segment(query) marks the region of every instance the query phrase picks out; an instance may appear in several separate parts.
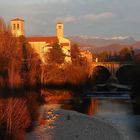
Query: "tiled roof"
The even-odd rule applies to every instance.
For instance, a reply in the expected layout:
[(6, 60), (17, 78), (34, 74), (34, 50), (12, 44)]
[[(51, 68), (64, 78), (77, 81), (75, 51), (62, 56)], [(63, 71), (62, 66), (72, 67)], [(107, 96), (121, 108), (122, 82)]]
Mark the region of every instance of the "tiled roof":
[(28, 42), (43, 42), (52, 43), (50, 44), (54, 43), (58, 43), (59, 42), (57, 37), (55, 36), (47, 36), (49, 37), (43, 36), (44, 37), (40, 36), (31, 36), (33, 37), (29, 37), (27, 38)]
[(15, 18), (15, 19), (10, 20), (12, 21), (25, 21), (23, 19)]
[(61, 46), (69, 46), (69, 43), (60, 43)]

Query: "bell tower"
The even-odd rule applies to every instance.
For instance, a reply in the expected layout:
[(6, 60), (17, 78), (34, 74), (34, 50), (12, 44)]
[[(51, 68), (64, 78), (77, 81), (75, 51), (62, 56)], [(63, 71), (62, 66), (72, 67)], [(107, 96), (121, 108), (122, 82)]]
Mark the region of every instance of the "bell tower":
[(13, 35), (13, 36), (17, 37), (21, 36), (25, 34), (24, 31), (24, 20), (17, 18), (12, 20), (11, 19), (10, 25), (11, 23), (11, 31)]
[(57, 37), (64, 37), (64, 27), (63, 23), (57, 23), (56, 28)]

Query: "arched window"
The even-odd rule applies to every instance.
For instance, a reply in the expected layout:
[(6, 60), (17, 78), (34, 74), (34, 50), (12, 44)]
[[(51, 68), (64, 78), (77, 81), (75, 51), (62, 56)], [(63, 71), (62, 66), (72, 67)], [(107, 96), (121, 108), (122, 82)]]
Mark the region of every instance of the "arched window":
[(17, 24), (17, 30), (19, 30), (19, 24)]
[(16, 25), (14, 23), (13, 25), (13, 30), (17, 29), (16, 28)]
[(60, 24), (58, 28), (61, 29), (62, 29), (62, 26)]

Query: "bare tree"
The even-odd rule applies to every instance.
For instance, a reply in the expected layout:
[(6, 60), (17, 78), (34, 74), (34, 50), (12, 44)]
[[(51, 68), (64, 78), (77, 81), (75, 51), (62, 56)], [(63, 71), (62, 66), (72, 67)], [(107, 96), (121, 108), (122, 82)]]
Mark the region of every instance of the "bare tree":
[(40, 77), (40, 59), (39, 57), (31, 47), (24, 36), (22, 36), (18, 38), (12, 36), (10, 29), (5, 23), (1, 17), (0, 20), (0, 85), (3, 86), (17, 87), (26, 84), (27, 86), (27, 84), (31, 85), (35, 84), (39, 81)]
[(27, 100), (23, 99), (15, 98), (8, 98), (10, 99), (6, 99), (0, 100), (1, 104), (2, 102), (1, 106), (0, 111), (1, 109), (0, 120), (0, 126), (1, 128), (3, 123), (4, 125), (2, 126), (6, 126), (5, 130), (4, 134), (5, 133), (3, 140), (10, 140), (14, 139), (21, 140), (25, 140), (25, 134), (24, 136), (25, 130), (28, 126), (29, 126), (31, 121), (30, 118), (30, 114), (28, 110), (27, 104)]
[(5, 83), (2, 83), (3, 85), (7, 85), (12, 87), (15, 86), (19, 85), (21, 81), (19, 72), (20, 74), (21, 57), (21, 48), (19, 46), (17, 38), (13, 37), (9, 29), (9, 27), (7, 27), (3, 19), (1, 17), (0, 20), (0, 76), (2, 80), (4, 78)]

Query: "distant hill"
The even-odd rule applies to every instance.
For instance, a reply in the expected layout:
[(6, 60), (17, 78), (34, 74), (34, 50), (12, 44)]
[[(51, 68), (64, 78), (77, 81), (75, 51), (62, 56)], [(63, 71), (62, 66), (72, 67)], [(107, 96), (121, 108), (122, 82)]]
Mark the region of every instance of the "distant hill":
[(95, 53), (108, 52), (117, 52), (121, 50), (126, 47), (133, 47), (131, 45), (127, 45), (115, 44), (111, 44), (111, 45), (100, 47), (95, 47), (90, 50)]
[(134, 49), (140, 49), (140, 41), (137, 42), (132, 45)]
[(85, 45), (90, 45), (94, 46), (99, 47), (105, 46), (113, 44), (117, 44), (130, 45), (136, 43), (136, 40), (134, 38), (126, 36), (127, 37), (118, 36), (120, 37), (105, 38), (96, 37), (80, 36), (72, 36), (68, 38), (71, 40), (71, 41), (76, 43), (80, 45), (80, 44)]
[(70, 39), (72, 43), (74, 43), (78, 44), (79, 47), (83, 49), (90, 50), (90, 51), (96, 53), (94, 52), (98, 53), (106, 51), (114, 52), (115, 51), (119, 51), (124, 48), (127, 47), (131, 47), (135, 49), (136, 51), (138, 50), (139, 52), (140, 48), (140, 42), (136, 42), (136, 40), (131, 37), (121, 37), (105, 38), (94, 37), (80, 36), (72, 36), (74, 37), (69, 37), (69, 39)]
[(138, 43), (137, 41), (134, 45), (133, 43), (133, 47), (135, 54), (140, 54), (140, 41)]

